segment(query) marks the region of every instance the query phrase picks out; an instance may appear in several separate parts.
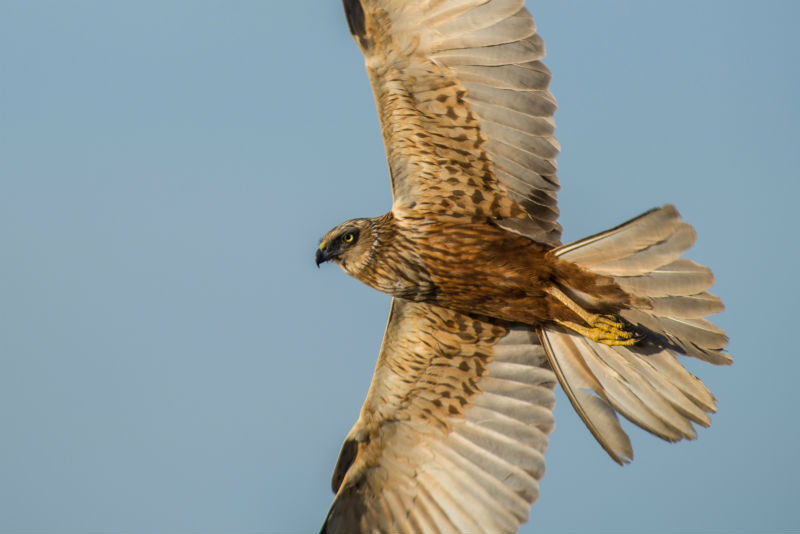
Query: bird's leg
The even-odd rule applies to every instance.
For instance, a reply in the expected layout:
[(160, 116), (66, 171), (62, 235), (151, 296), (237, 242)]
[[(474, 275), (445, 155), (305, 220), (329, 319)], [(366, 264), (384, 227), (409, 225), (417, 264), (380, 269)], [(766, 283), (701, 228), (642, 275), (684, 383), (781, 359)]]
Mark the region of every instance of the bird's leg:
[(560, 320), (556, 319), (555, 322), (594, 341), (610, 345), (622, 345), (629, 346), (634, 344), (638, 341), (632, 332), (625, 330), (625, 325), (617, 321), (615, 317), (607, 315), (593, 314), (588, 312), (556, 287), (550, 286), (544, 290), (581, 318), (590, 328), (571, 321)]

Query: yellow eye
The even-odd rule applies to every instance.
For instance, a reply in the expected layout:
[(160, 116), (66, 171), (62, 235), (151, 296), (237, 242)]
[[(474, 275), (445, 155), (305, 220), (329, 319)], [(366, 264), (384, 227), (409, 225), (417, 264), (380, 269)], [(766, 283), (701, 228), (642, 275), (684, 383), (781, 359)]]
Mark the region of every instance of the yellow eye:
[(343, 242), (347, 243), (351, 243), (354, 241), (354, 237), (355, 238), (353, 233), (346, 233), (348, 234), (344, 234), (342, 238)]

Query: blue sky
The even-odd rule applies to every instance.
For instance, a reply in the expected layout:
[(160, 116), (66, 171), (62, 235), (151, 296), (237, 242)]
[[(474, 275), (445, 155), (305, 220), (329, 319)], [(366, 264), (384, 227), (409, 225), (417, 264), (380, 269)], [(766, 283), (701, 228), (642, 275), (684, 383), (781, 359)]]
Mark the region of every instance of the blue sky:
[[(0, 417), (0, 532), (305, 532), (318, 530), (332, 498), (329, 480), (341, 440), (357, 416), (372, 373), (390, 300), (329, 266), (316, 270), (312, 256), (320, 235), (344, 219), (385, 213), (392, 203), (379, 128), (361, 56), (350, 39), (339, 0), (293, 2), (221, 1), (58, 2), (0, 1)], [(795, 36), (800, 4), (789, 1), (572, 1), (527, 2), (547, 44), (557, 111), (562, 221), (566, 241), (605, 229), (660, 204), (673, 202), (700, 235), (689, 257), (712, 267), (727, 310), (714, 319), (731, 337), (732, 368), (687, 363), (719, 398), (719, 412), (694, 443), (667, 444), (629, 425), (637, 458), (620, 469), (593, 440), (560, 393), (542, 493), (523, 532), (723, 532), (780, 531), (800, 529), (797, 455), (800, 354), (796, 347), (799, 257), (796, 241), (800, 159), (800, 50)]]

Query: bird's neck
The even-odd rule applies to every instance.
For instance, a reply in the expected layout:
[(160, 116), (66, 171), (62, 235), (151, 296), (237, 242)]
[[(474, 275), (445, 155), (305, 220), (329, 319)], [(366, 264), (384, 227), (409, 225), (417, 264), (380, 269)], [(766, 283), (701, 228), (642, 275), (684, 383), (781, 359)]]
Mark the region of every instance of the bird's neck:
[(397, 220), (391, 211), (384, 215), (374, 219), (372, 249), (362, 268), (356, 273), (352, 273), (356, 278), (368, 285), (392, 296), (417, 301), (430, 300), (434, 289), (424, 264), (414, 252), (415, 248), (412, 242), (413, 237), (407, 228), (398, 228), (403, 222)]

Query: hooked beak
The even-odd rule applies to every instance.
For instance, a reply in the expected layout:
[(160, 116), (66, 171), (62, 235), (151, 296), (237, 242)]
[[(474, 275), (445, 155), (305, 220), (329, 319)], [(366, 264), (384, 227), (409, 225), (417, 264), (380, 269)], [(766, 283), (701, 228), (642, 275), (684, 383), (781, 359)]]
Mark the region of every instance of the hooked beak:
[(319, 246), (316, 252), (315, 257), (315, 261), (318, 268), (322, 263), (330, 260), (334, 256), (327, 245), (327, 242), (323, 241)]

